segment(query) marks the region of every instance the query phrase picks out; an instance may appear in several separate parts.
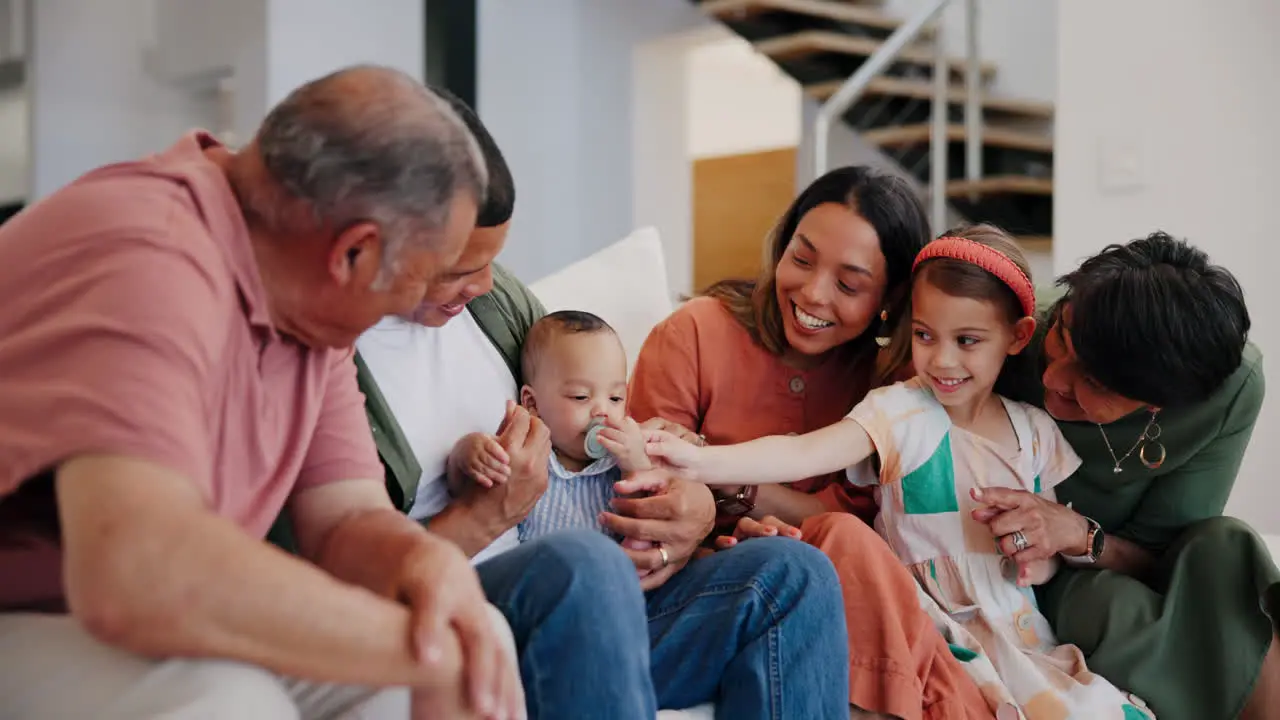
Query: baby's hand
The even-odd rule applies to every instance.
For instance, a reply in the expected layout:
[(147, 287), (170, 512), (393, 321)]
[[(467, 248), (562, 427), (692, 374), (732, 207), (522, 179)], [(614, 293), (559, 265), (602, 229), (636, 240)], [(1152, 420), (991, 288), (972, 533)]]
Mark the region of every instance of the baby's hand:
[(619, 466), (624, 473), (629, 474), (653, 468), (645, 449), (645, 437), (643, 431), (633, 418), (627, 417), (620, 422), (607, 421), (607, 425), (599, 431), (597, 436), (602, 446), (616, 458)]
[[(620, 545), (625, 549), (637, 551), (641, 551), (650, 550), (657, 545), (652, 541), (629, 538), (624, 538)], [(637, 573), (638, 577), (643, 578), (651, 573), (651, 570), (637, 568)]]
[(505, 483), (510, 475), (509, 455), (494, 436), (483, 433), (471, 433), (459, 440), (451, 454), (451, 461), (459, 472), (449, 475), (461, 475), (474, 481), (482, 487), (488, 488)]

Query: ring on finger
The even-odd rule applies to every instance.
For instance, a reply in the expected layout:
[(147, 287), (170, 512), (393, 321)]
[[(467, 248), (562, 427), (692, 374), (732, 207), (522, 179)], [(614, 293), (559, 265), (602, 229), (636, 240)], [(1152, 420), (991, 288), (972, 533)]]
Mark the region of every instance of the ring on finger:
[(667, 549), (663, 546), (659, 545), (658, 550), (661, 560), (661, 567), (666, 568), (669, 564), (670, 560), (669, 555)]
[(1010, 536), (1016, 552), (1023, 552), (1031, 546), (1024, 533), (1020, 530), (1013, 532)]

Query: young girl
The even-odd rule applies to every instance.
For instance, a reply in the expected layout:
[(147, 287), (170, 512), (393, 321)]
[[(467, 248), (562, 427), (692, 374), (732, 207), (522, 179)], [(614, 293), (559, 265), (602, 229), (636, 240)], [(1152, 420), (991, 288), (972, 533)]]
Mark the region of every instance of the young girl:
[[(1018, 564), (1003, 555), (987, 528), (970, 515), (981, 505), (983, 487), (1006, 487), (1033, 491), (1053, 499), (1053, 486), (1070, 476), (1080, 463), (1047, 413), (1003, 398), (992, 391), (1008, 359), (1017, 357), (1035, 333), (1035, 298), (1027, 264), (1016, 244), (997, 228), (978, 225), (933, 241), (917, 256), (913, 270), (909, 316), (901, 318), (892, 342), (910, 342), (916, 378), (873, 391), (840, 422), (805, 435), (768, 437), (732, 446), (698, 447), (662, 432), (648, 432), (647, 451), (691, 479), (713, 485), (778, 483), (848, 468), (851, 480), (875, 485), (879, 511), (875, 527), (917, 578), (921, 602), (972, 673), (999, 718), (1023, 716), (1032, 720), (1133, 720), (1151, 716), (1142, 703), (1088, 672), (1079, 649), (1057, 644), (1047, 621), (1038, 611), (1031, 585), (1046, 582), (1056, 570), (1056, 559)], [(1017, 535), (1011, 542), (1019, 551), (1026, 549), (1026, 538)]]

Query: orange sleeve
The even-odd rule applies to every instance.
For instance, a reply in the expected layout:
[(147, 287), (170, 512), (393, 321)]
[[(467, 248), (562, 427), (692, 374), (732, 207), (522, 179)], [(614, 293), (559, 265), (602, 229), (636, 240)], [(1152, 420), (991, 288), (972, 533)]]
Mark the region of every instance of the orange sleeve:
[(628, 412), (636, 421), (641, 422), (657, 417), (679, 424), (692, 431), (700, 432), (704, 410), (702, 405), (700, 353), (698, 347), (698, 328), (693, 314), (683, 306), (653, 328), (647, 337), (638, 356), (629, 387)]

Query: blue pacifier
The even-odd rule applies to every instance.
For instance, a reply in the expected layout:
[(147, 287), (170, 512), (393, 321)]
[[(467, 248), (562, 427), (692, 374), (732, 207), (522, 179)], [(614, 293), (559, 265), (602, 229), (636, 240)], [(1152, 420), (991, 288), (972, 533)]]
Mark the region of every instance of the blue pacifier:
[(600, 443), (599, 436), (599, 431), (606, 427), (606, 421), (602, 418), (593, 418), (587, 428), (585, 440), (585, 451), (587, 456), (593, 459), (600, 459), (605, 457), (610, 454), (607, 449)]

